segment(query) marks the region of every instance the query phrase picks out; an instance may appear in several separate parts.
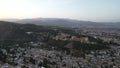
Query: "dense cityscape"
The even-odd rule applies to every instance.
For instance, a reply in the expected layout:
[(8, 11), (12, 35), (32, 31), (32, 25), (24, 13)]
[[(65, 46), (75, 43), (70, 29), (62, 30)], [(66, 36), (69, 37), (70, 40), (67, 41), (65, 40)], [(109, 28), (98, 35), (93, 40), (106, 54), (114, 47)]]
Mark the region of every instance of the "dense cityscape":
[[(109, 29), (103, 30), (103, 29), (96, 29), (96, 30), (93, 30), (93, 29), (80, 29), (80, 28), (64, 28), (64, 27), (51, 27), (36, 26), (36, 25), (32, 25), (32, 24), (22, 24), (22, 26), (18, 24), (12, 24), (8, 22), (3, 22), (8, 24), (9, 23), (9, 25), (11, 24), (13, 28), (16, 28), (17, 30), (13, 30), (11, 32), (13, 31), (13, 33), (10, 34), (10, 37), (7, 37), (6, 38), (4, 37), (4, 40), (3, 39), (1, 39), (1, 41), (0, 44), (2, 45), (0, 46), (0, 68), (120, 68), (120, 32), (118, 30), (109, 30)], [(13, 27), (13, 25), (17, 26), (17, 27)], [(7, 33), (7, 30), (9, 31), (8, 29), (7, 30), (5, 29)], [(17, 27), (21, 29), (17, 29)], [(26, 40), (24, 39), (25, 36)], [(10, 38), (12, 38), (11, 40)], [(17, 41), (18, 39), (19, 41)], [(5, 24), (6, 27), (6, 24)], [(38, 27), (39, 27), (39, 30)], [(13, 40), (14, 37), (14, 40)], [(11, 41), (11, 42), (8, 42)], [(9, 26), (8, 27), (9, 28)], [(8, 39), (9, 38), (9, 40)]]
[(120, 0), (0, 0), (0, 68), (120, 68)]

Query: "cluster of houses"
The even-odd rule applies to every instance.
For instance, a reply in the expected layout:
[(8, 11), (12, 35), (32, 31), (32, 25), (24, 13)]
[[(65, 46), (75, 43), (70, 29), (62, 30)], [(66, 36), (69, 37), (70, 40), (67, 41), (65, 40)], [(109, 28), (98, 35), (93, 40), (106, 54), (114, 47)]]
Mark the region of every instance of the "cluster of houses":
[[(116, 31), (108, 30), (83, 30), (81, 33), (81, 34), (86, 35), (93, 36), (95, 38), (99, 38), (103, 40), (104, 42), (108, 42), (108, 43), (113, 42), (119, 44), (120, 44), (120, 31)], [(79, 32), (78, 31), (78, 33), (79, 33)]]
[(14, 48), (13, 48), (9, 50), (14, 51), (16, 52), (12, 54), (7, 52), (5, 49), (2, 49), (2, 52), (7, 55), (7, 57), (8, 61), (14, 64), (7, 63), (9, 62), (4, 63), (1, 60), (0, 63), (0, 68), (120, 68), (120, 56), (119, 58), (120, 54), (120, 47), (113, 47), (115, 46), (111, 47), (111, 49), (106, 50), (102, 50), (90, 51), (90, 53), (89, 54), (85, 54), (85, 57), (77, 57), (73, 56), (70, 54), (68, 54), (64, 51), (65, 52), (61, 51), (57, 51), (53, 49), (54, 50), (49, 50), (37, 48), (20, 48), (20, 47), (16, 49)]

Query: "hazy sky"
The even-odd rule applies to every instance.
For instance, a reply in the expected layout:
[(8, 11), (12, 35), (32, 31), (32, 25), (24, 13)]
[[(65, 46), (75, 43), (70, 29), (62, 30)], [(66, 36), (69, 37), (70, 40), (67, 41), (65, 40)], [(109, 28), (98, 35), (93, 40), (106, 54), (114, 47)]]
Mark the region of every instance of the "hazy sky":
[(0, 18), (33, 18), (37, 17), (50, 18), (69, 18), (82, 20), (97, 21), (120, 21), (120, 0), (0, 0)]

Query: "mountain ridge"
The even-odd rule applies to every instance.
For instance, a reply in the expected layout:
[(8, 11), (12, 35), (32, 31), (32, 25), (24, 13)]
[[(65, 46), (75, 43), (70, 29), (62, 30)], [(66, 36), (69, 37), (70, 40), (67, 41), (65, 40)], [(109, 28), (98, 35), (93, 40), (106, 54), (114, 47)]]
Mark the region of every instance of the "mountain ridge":
[(98, 22), (86, 21), (71, 19), (63, 18), (33, 18), (29, 19), (20, 19), (16, 20), (16, 19), (12, 21), (13, 20), (7, 20), (10, 21), (18, 23), (25, 24), (27, 24), (25, 23), (38, 25), (51, 26), (56, 26), (65, 27), (80, 28), (120, 28), (119, 25), (120, 27), (120, 22), (108, 22), (110, 23), (104, 22), (106, 23), (102, 22)]

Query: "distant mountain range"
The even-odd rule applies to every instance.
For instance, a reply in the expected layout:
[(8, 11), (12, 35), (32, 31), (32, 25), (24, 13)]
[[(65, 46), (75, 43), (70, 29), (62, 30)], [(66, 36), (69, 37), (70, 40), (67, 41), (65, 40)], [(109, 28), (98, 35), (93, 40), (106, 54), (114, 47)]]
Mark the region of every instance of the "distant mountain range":
[(33, 18), (31, 19), (6, 19), (5, 21), (15, 22), (25, 24), (27, 23), (32, 24), (38, 25), (51, 26), (67, 27), (78, 28), (120, 28), (120, 22), (111, 22), (105, 23), (107, 22), (103, 23), (105, 22), (99, 22), (85, 21), (75, 20), (71, 19), (57, 18)]

